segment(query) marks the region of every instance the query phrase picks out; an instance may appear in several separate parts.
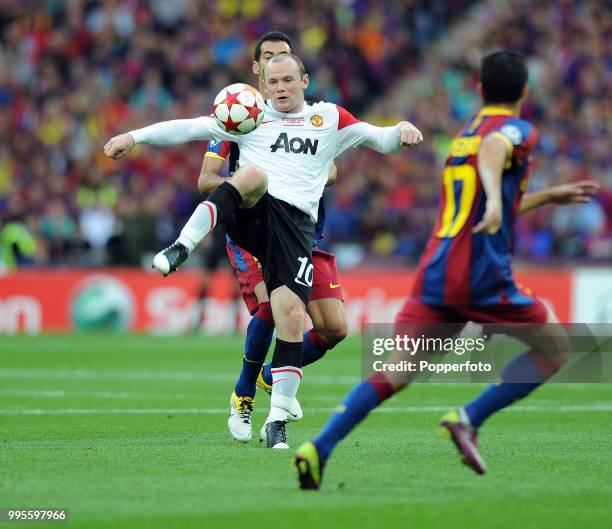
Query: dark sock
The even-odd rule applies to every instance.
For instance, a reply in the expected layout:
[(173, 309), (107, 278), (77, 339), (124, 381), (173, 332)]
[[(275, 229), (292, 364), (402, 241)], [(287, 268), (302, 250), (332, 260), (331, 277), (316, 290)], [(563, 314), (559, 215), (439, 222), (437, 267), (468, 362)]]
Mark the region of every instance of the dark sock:
[(288, 342), (277, 338), (272, 360), (271, 365), (273, 369), (285, 366), (293, 366), (299, 368), (302, 366), (303, 350), (303, 342)]
[(265, 422), (270, 422), (279, 420), (283, 421), (287, 419), (287, 414), (292, 406), (302, 378), (302, 372), (301, 368), (302, 358), (302, 341), (296, 342), (290, 342), (277, 338), (272, 361), (272, 366), (273, 386), (270, 404), (270, 412)]
[(394, 391), (392, 387), (381, 373), (376, 373), (354, 387), (346, 396), (338, 411), (331, 416), (317, 438), (313, 441), (321, 459), (325, 462), (337, 444), (341, 440), (365, 418), (370, 411), (392, 395)]
[(473, 427), (479, 428), (486, 419), (494, 413), (525, 397), (537, 388), (553, 373), (554, 369), (548, 366), (547, 373), (543, 374), (543, 369), (537, 365), (535, 355), (531, 352), (527, 352), (516, 357), (505, 367), (501, 375), (502, 382), (488, 387), (479, 396), (464, 407), (466, 413)]
[[(330, 348), (317, 334), (314, 329), (311, 329), (304, 333), (302, 367), (313, 363), (323, 357)], [(263, 366), (263, 379), (268, 384), (272, 384), (271, 361)]]

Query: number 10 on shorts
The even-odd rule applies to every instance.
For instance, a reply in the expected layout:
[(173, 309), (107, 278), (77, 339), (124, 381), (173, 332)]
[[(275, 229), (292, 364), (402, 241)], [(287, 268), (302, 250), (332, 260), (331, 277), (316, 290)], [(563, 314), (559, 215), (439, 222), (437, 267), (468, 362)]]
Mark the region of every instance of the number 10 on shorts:
[(296, 277), (295, 278), (295, 282), (301, 285), (311, 287), (313, 282), (313, 264), (309, 262), (308, 257), (301, 257), (297, 259), (300, 263), (300, 267)]

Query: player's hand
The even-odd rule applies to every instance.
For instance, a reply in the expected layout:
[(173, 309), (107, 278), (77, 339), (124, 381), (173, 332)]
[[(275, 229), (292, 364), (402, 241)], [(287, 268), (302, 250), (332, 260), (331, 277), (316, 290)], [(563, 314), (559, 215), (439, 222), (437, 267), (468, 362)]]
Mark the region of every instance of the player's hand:
[(561, 204), (588, 203), (594, 195), (596, 195), (600, 188), (600, 184), (591, 180), (584, 180), (580, 181), (554, 186), (549, 189), (550, 203)]
[(405, 121), (399, 123), (400, 141), (400, 146), (406, 146), (410, 148), (414, 147), (419, 144), (423, 141), (423, 136), (420, 130), (415, 127), (412, 123)]
[(497, 233), (501, 227), (502, 217), (502, 203), (498, 200), (487, 200), (484, 214), (482, 220), (472, 229), (473, 233), (479, 233), (483, 232), (489, 235), (493, 235)]
[(131, 134), (125, 133), (114, 137), (109, 140), (104, 147), (104, 153), (105, 155), (114, 159), (118, 159), (123, 157), (129, 153), (135, 145), (135, 141)]
[(327, 183), (326, 181), (325, 187), (329, 187), (335, 185), (337, 178), (337, 166), (333, 163), (329, 173)]

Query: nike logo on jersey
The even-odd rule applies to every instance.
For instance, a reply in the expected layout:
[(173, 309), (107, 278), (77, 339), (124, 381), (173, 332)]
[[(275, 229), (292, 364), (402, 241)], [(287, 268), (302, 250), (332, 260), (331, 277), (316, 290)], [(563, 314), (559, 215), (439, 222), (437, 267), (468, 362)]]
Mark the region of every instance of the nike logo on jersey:
[(340, 284), (333, 284), (331, 281), (329, 285), (330, 289), (333, 289), (338, 288), (342, 285)]

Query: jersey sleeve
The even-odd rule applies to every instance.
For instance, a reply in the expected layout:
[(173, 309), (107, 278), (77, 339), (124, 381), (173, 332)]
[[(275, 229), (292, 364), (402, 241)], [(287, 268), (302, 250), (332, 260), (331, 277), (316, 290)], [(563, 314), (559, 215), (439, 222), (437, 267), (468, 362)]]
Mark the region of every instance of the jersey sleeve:
[(210, 158), (219, 159), (224, 161), (228, 158), (231, 148), (232, 143), (226, 140), (220, 141), (214, 140), (210, 140), (207, 145), (207, 149), (204, 156)]
[(338, 140), (336, 148), (336, 157), (348, 149), (363, 146), (368, 147), (379, 152), (388, 153), (396, 151), (400, 149), (399, 138), (399, 132), (397, 126), (389, 127), (378, 127), (357, 119), (352, 114), (342, 107), (336, 106), (338, 113)]
[(232, 136), (220, 128), (217, 124), (214, 119), (208, 116), (199, 116), (201, 117), (190, 119), (181, 119), (161, 122), (139, 129), (130, 132), (136, 144), (163, 145), (175, 145), (198, 140), (218, 140), (239, 141), (239, 136)]
[(521, 164), (528, 160), (536, 145), (538, 140), (538, 135), (535, 126), (523, 120), (508, 120), (497, 130), (491, 133), (491, 135), (498, 137), (506, 143), (507, 147), (507, 159), (515, 161), (517, 164)]
[(336, 104), (336, 106), (339, 116), (338, 126), (338, 130), (342, 130), (348, 126), (362, 122), (353, 116), (349, 111), (342, 107)]

